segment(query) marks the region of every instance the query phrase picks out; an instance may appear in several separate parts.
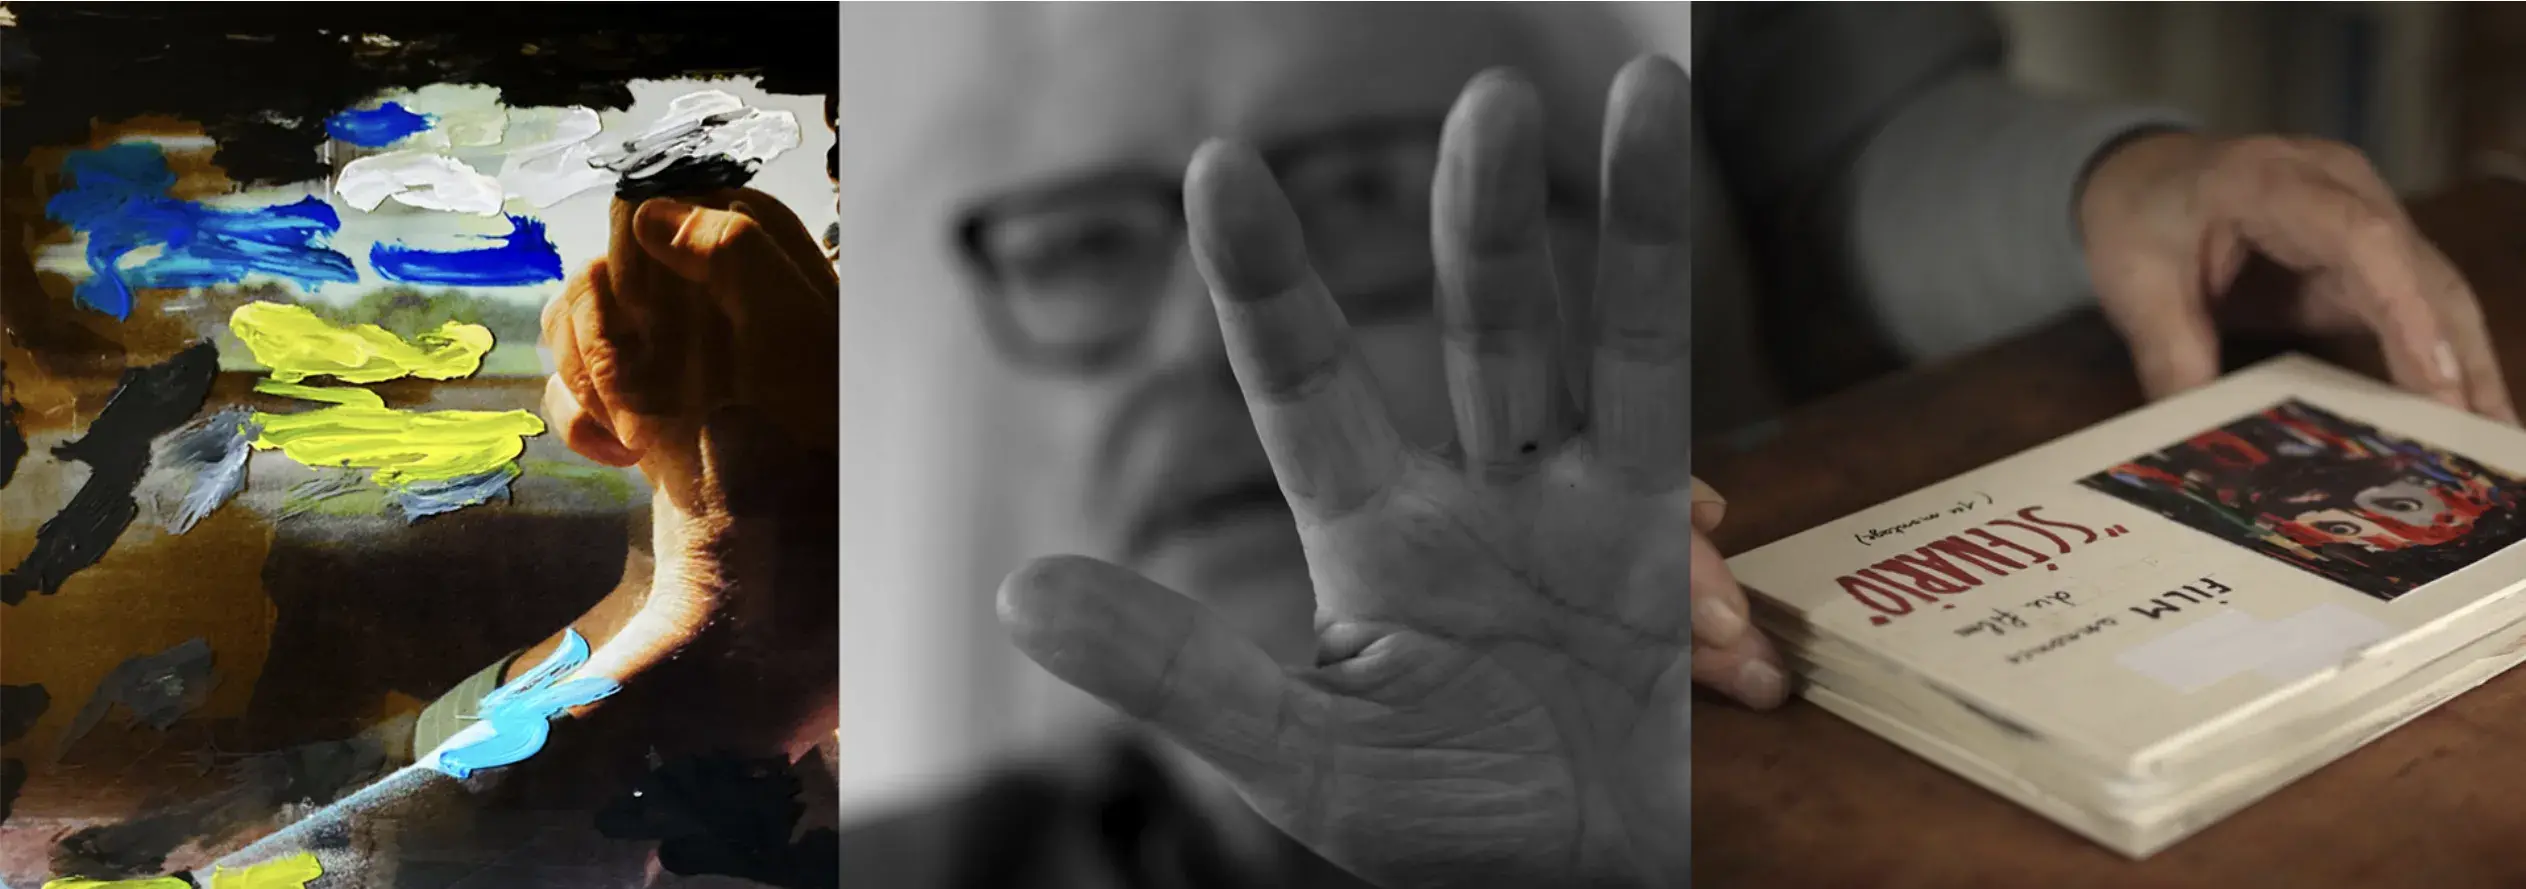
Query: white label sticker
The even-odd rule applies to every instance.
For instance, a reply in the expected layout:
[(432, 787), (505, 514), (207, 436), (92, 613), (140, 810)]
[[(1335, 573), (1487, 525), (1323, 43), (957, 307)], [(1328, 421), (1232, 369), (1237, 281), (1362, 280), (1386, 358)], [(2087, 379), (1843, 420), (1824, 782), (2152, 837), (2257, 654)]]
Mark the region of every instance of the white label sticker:
[(2240, 611), (2228, 610), (2122, 652), (2115, 660), (2126, 668), (2151, 677), (2183, 693), (2192, 693), (2242, 673), (2255, 672), (2277, 682), (2288, 682), (2340, 663), (2347, 655), (2393, 634), (2388, 625), (2340, 605), (2322, 605), (2277, 621), (2265, 621)]

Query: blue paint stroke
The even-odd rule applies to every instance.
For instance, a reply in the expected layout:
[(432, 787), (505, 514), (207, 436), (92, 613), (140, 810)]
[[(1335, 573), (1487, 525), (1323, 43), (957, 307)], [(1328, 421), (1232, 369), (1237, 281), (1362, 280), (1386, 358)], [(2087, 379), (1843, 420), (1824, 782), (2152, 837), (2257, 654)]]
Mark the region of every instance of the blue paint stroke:
[(511, 463), (486, 472), (444, 480), (408, 483), (390, 490), (388, 498), (403, 514), (408, 524), (423, 518), (485, 503), (507, 494), (511, 484), (520, 474), (519, 468)]
[(381, 278), (406, 283), (468, 286), (516, 286), (562, 280), (563, 262), (540, 220), (510, 214), (512, 233), (491, 239), (499, 242), (498, 246), (470, 250), (434, 251), (381, 242), (372, 247), (369, 259)]
[(230, 406), (177, 436), (169, 455), (179, 468), (190, 468), (195, 476), (178, 512), (165, 523), (172, 534), (184, 535), (209, 514), (229, 501), (244, 488), (252, 441), (259, 433), (259, 425), (252, 420), (252, 410)]
[(414, 112), (395, 102), (387, 102), (374, 109), (356, 109), (341, 111), (326, 121), (327, 132), (332, 138), (361, 147), (383, 147), (432, 128), (435, 122), (430, 116)]
[(561, 646), (541, 664), (515, 681), (486, 695), (480, 703), (478, 719), (457, 732), (424, 760), (426, 765), (461, 781), (477, 770), (501, 767), (524, 760), (540, 750), (550, 735), (551, 723), (571, 708), (592, 703), (618, 692), (619, 685), (607, 677), (587, 677), (559, 683), (558, 679), (585, 664), (591, 652), (587, 641), (573, 629), (566, 629)]
[[(326, 282), (354, 283), (359, 277), (350, 259), (329, 247), (330, 236), (340, 229), (339, 215), (321, 199), (309, 197), (294, 203), (249, 209), (218, 209), (168, 196), (178, 178), (168, 167), (162, 147), (152, 143), (124, 143), (71, 154), (62, 167), (72, 186), (47, 202), (47, 216), (87, 234), (86, 260), (94, 275), (76, 286), (75, 295), (79, 302), (119, 319), (129, 319), (134, 288), (186, 288), (238, 282), (255, 273), (288, 279), (308, 288)], [(163, 252), (134, 268), (120, 267), (127, 255), (154, 245)]]

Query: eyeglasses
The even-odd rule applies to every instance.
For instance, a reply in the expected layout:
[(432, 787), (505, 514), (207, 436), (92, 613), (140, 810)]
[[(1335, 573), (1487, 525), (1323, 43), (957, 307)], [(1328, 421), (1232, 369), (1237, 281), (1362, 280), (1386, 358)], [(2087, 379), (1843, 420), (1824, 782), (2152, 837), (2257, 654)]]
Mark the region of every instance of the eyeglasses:
[[(1184, 254), (1181, 178), (1145, 171), (1122, 171), (992, 203), (967, 215), (959, 231), (961, 250), (978, 279), (984, 321), (997, 347), (1016, 362), (1083, 375), (1109, 370), (1139, 350)], [(1424, 123), (1407, 127), (1390, 124), (1335, 133), (1262, 152), (1300, 221), (1316, 269), (1353, 324), (1412, 317), (1431, 310), (1431, 187), (1437, 166), (1439, 125)]]

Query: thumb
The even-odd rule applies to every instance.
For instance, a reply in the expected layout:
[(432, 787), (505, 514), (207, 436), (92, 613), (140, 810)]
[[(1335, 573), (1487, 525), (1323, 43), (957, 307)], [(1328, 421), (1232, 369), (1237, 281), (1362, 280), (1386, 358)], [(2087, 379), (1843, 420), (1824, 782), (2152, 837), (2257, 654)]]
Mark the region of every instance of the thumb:
[(1715, 531), (1725, 516), (1726, 499), (1702, 480), (1696, 477), (1690, 479), (1690, 519), (1693, 529), (1706, 533)]
[(2100, 303), (2108, 319), (2121, 334), (2130, 351), (2145, 395), (2153, 402), (2214, 381), (2219, 377), (2220, 351), (2217, 327), (2198, 283), (2187, 271), (2170, 262), (2146, 260), (2099, 272)]
[(1308, 693), (1265, 652), (1194, 601), (1123, 568), (1084, 557), (1062, 556), (1035, 560), (1008, 577), (999, 591), (998, 610), (1017, 647), (1049, 672), (1179, 743), (1248, 788), (1261, 783), (1294, 786), (1296, 765), (1305, 759), (1291, 754), (1312, 727), (1306, 720), (1282, 718), (1308, 709), (1289, 706), (1291, 697)]

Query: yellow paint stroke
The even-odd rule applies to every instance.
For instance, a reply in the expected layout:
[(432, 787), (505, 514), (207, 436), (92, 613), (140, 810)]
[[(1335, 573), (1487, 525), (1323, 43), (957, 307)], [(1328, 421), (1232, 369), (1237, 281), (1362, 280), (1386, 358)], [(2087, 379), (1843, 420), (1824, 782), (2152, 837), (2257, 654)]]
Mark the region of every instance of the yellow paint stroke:
[(305, 889), (307, 882), (323, 875), (319, 861), (313, 853), (303, 851), (295, 855), (251, 866), (232, 872), (224, 868), (216, 869), (209, 883), (208, 889)]
[(515, 461), (524, 451), (524, 439), (545, 432), (544, 422), (531, 411), (445, 411), (423, 412), (389, 409), (376, 393), (362, 389), (305, 386), (268, 380), (258, 381), (255, 391), (336, 405), (304, 413), (282, 414), (254, 413), (261, 434), (251, 444), (259, 450), (278, 449), (300, 464), (313, 467), (344, 466), (374, 470), (372, 480), (383, 486), (454, 479), (492, 471)]
[(230, 319), (231, 332), (247, 346), (257, 362), (272, 369), (272, 379), (291, 384), (315, 376), (331, 376), (349, 383), (370, 383), (411, 376), (440, 380), (463, 378), (476, 372), (495, 341), (485, 326), (449, 321), (409, 342), (375, 324), (336, 325), (302, 306), (272, 302), (253, 302), (237, 308)]
[(191, 884), (179, 877), (166, 877), (105, 881), (73, 877), (52, 880), (44, 884), (42, 889), (193, 889)]

